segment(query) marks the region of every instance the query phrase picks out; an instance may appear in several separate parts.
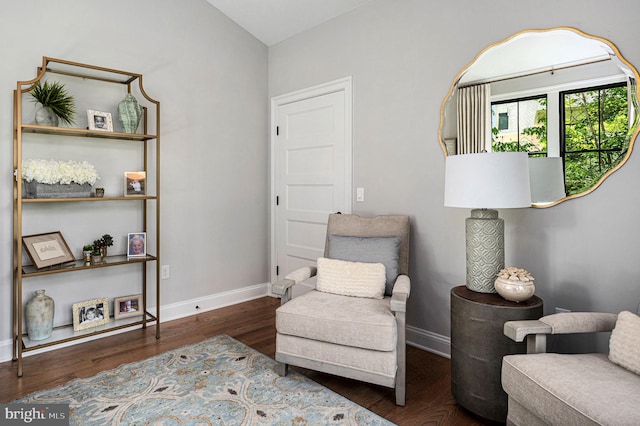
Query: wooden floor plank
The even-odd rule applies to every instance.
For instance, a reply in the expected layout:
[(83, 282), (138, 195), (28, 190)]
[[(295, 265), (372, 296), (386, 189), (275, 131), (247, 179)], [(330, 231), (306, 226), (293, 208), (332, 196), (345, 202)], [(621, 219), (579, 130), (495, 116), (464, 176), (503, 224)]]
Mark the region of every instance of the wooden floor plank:
[[(226, 334), (273, 358), (275, 354), (275, 310), (279, 305), (279, 299), (266, 297), (172, 321), (163, 323), (161, 339), (155, 339), (155, 327), (131, 331), (40, 354), (25, 357), (23, 361), (23, 377), (17, 378), (17, 362), (0, 363), (0, 402), (5, 403), (38, 391), (61, 385), (75, 378), (92, 376), (101, 371), (115, 368), (120, 365), (143, 359), (221, 334)], [(392, 389), (298, 368), (295, 369), (317, 382), (399, 425), (490, 425), (494, 423), (476, 416), (457, 405), (451, 393), (450, 360), (408, 345), (407, 352), (407, 399), (405, 408), (396, 406)]]

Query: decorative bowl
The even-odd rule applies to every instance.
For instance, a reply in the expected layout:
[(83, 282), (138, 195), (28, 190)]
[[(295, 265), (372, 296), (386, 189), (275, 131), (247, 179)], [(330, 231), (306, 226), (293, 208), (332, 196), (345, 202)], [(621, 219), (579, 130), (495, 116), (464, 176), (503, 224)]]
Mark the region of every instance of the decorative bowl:
[(535, 286), (533, 281), (529, 281), (527, 282), (511, 280), (499, 277), (495, 281), (494, 285), (496, 290), (504, 299), (515, 302), (521, 302), (527, 300), (533, 296), (535, 291)]

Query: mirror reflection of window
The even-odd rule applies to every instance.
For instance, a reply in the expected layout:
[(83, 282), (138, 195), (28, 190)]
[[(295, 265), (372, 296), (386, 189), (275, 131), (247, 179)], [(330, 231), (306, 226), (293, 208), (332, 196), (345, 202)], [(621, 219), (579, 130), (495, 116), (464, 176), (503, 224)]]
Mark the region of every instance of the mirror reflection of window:
[(565, 160), (565, 178), (567, 194), (575, 194), (587, 190), (604, 175), (619, 164), (626, 155), (630, 144), (629, 129), (629, 112), (628, 92), (626, 84), (622, 83), (560, 93), (563, 117), (561, 131), (562, 152)]
[(492, 151), (497, 152), (527, 152), (532, 156), (546, 156), (547, 152), (546, 101), (546, 96), (538, 96), (528, 98), (491, 102), (492, 114)]

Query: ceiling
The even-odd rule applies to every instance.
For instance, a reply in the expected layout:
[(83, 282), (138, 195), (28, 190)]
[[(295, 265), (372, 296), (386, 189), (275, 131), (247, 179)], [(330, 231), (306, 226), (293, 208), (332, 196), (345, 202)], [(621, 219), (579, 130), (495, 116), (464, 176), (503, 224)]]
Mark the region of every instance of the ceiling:
[(290, 37), (366, 4), (373, 0), (206, 0), (211, 4), (266, 45), (270, 46)]

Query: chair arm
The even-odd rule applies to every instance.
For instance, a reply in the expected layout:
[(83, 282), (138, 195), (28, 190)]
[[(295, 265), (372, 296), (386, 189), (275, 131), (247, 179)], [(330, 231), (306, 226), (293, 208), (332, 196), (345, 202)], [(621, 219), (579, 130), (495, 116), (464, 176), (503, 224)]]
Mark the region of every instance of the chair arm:
[(509, 321), (504, 324), (504, 335), (517, 342), (523, 342), (526, 336), (527, 342), (527, 353), (538, 353), (546, 351), (546, 335), (600, 332), (605, 332), (613, 330), (617, 319), (617, 315), (609, 313), (570, 312), (544, 316), (538, 320), (520, 321)]
[(317, 268), (313, 266), (308, 266), (297, 269), (286, 275), (284, 279), (277, 282), (272, 285), (272, 293), (281, 296), (281, 304), (288, 302), (291, 298), (291, 289), (294, 285), (311, 277), (316, 275), (317, 271)]
[(410, 294), (410, 288), (411, 286), (409, 277), (405, 275), (399, 275), (395, 282), (392, 294), (391, 301), (391, 310), (395, 312), (406, 312), (406, 302)]

